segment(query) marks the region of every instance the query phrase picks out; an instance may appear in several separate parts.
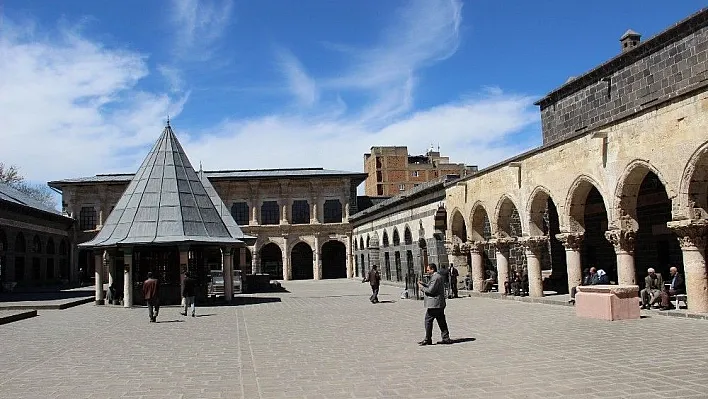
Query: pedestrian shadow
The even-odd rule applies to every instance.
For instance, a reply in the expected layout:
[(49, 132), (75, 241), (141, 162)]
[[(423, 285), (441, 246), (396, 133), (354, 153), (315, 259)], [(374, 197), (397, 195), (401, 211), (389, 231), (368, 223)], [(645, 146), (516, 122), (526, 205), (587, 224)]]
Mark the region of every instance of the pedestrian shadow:
[(450, 343), (454, 344), (470, 342), (476, 341), (476, 338), (470, 337), (466, 337), (468, 338), (461, 338), (451, 339), (452, 342)]
[(198, 318), (201, 317), (207, 317), (212, 316), (217, 314), (198, 314), (194, 316)]
[(377, 303), (382, 303), (380, 304), (387, 303), (394, 303), (397, 301), (391, 300), (380, 300), (382, 301), (378, 301)]
[(184, 320), (174, 319), (176, 320), (170, 320), (158, 321), (155, 323), (169, 323), (184, 322)]

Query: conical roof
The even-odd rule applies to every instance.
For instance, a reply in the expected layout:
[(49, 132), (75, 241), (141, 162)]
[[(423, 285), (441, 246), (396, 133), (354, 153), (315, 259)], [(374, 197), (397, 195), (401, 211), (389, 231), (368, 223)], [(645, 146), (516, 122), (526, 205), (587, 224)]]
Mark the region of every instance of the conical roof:
[(252, 238), (244, 235), (229, 213), (224, 211), (225, 207), (212, 185), (205, 179), (201, 179), (194, 170), (168, 122), (166, 127), (105, 222), (103, 227), (93, 240), (80, 244), (83, 247), (104, 247), (137, 245), (193, 243), (236, 245), (243, 244), (242, 238)]

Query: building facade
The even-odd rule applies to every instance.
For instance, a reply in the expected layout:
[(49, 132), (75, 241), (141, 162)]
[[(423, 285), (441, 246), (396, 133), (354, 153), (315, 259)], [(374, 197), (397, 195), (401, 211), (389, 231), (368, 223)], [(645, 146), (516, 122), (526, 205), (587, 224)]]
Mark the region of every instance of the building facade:
[(73, 220), (34, 200), (23, 193), (5, 184), (0, 183), (0, 281), (3, 289), (21, 289), (26, 286), (49, 285), (65, 285), (71, 281), (76, 282), (78, 278), (78, 270), (71, 267), (75, 255), (72, 249), (74, 247)]
[[(234, 259), (234, 266), (246, 273), (268, 273), (278, 279), (313, 279), (346, 277), (352, 275), (351, 256), (351, 227), (348, 220), (351, 213), (356, 212), (356, 188), (365, 178), (365, 174), (313, 168), (287, 169), (213, 171), (203, 172), (245, 234), (256, 237), (255, 244)], [(104, 224), (104, 219), (114, 207), (134, 174), (112, 174), (49, 182), (50, 186), (62, 192), (62, 203), (66, 213), (74, 216), (78, 221), (77, 243), (91, 240)], [(81, 250), (78, 254), (79, 266), (85, 265), (89, 273), (93, 273), (94, 263), (91, 250)], [(218, 262), (214, 261), (213, 267), (218, 269)]]
[[(705, 261), (706, 239), (708, 224), (708, 37), (708, 10), (704, 9), (645, 42), (641, 42), (635, 33), (622, 38), (622, 53), (604, 64), (554, 90), (537, 103), (541, 109), (544, 143), (541, 147), (499, 163), (446, 187), (446, 202), (449, 212), (448, 236), (454, 241), (463, 242), (469, 253), (474, 286), (480, 287), (485, 260), (493, 257), (500, 281), (506, 280), (514, 264), (528, 271), (531, 296), (542, 296), (549, 282), (562, 282), (565, 290), (580, 283), (582, 269), (592, 266), (605, 269), (615, 283), (642, 286), (648, 267), (653, 267), (667, 279), (669, 266), (677, 266), (686, 277), (690, 311), (708, 312), (708, 274)], [(550, 264), (551, 277), (544, 283), (542, 269), (544, 257)]]
[(424, 155), (409, 155), (407, 147), (403, 146), (385, 146), (381, 147), (371, 147), (371, 152), (364, 155), (364, 170), (367, 175), (365, 182), (365, 194), (370, 197), (383, 196), (390, 197), (395, 196), (422, 183), (448, 175), (465, 176), (477, 170), (477, 166), (468, 166), (464, 164), (450, 163), (449, 157), (442, 157), (439, 151), (430, 150)]
[[(439, 266), (445, 266), (449, 264), (444, 241), (445, 228), (436, 223), (436, 216), (444, 222), (446, 217), (445, 209), (442, 205), (445, 198), (444, 178), (439, 178), (433, 181), (424, 183), (403, 194), (391, 198), (353, 215), (350, 219), (352, 227), (355, 276), (363, 278), (373, 265), (377, 265), (384, 280), (402, 282), (408, 274), (421, 276), (424, 272), (424, 259)], [(459, 270), (462, 275), (466, 274), (466, 270)]]

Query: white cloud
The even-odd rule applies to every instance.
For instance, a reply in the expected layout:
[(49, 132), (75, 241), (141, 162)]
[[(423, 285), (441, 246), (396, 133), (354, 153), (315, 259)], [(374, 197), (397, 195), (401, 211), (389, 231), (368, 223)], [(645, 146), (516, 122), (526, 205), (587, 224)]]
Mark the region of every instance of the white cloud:
[(218, 40), (222, 38), (232, 18), (233, 0), (212, 1), (202, 0), (172, 0), (172, 10), (171, 17), (175, 34), (175, 48), (179, 57), (187, 59), (205, 60), (211, 58)]
[(2, 139), (0, 150), (0, 160), (19, 166), (28, 179), (39, 181), (98, 173), (113, 170), (124, 170), (126, 166), (135, 165), (144, 155), (142, 148), (154, 141), (167, 114), (175, 115), (180, 112), (187, 97), (173, 98), (165, 94), (142, 91), (136, 88), (137, 84), (149, 74), (145, 56), (138, 53), (104, 48), (99, 44), (82, 38), (78, 32), (67, 30), (42, 34), (27, 26), (15, 26), (6, 18), (3, 35), (0, 39), (0, 132)]
[(174, 93), (180, 92), (184, 89), (185, 83), (181, 70), (175, 67), (164, 65), (158, 65), (157, 68), (158, 72), (162, 75), (169, 87), (170, 91)]
[(319, 95), (317, 85), (314, 79), (309, 76), (300, 62), (292, 53), (284, 49), (277, 49), (276, 54), (279, 61), (280, 68), (286, 79), (290, 93), (292, 94), (299, 105), (308, 107), (313, 105), (317, 102)]

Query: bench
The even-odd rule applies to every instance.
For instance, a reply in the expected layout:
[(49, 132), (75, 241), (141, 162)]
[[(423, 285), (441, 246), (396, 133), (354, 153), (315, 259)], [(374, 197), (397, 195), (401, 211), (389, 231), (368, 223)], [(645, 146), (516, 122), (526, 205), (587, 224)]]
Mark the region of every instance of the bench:
[(594, 285), (590, 286), (578, 286), (577, 289), (575, 310), (578, 317), (592, 318), (611, 321), (617, 320), (634, 319), (640, 319), (640, 310), (637, 304), (639, 287), (635, 285)]
[(675, 309), (680, 309), (679, 307), (679, 303), (682, 302), (684, 303), (686, 307), (688, 307), (687, 298), (687, 294), (677, 294), (674, 296), (675, 302)]

